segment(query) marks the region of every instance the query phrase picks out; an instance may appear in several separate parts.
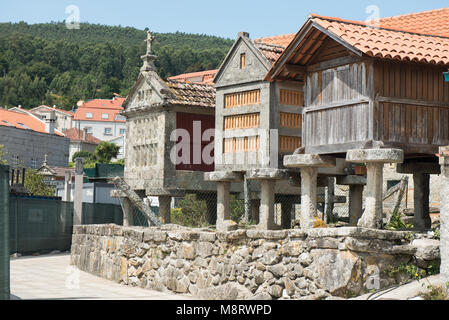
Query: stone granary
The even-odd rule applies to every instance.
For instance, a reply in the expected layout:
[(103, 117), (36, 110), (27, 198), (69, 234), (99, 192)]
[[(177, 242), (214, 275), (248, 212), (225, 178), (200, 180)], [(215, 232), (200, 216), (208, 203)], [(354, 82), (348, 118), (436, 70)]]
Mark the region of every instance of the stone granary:
[[(215, 89), (211, 85), (201, 84), (196, 84), (172, 80), (164, 81), (158, 74), (153, 62), (156, 58), (151, 52), (153, 37), (149, 32), (147, 41), (148, 45), (147, 52), (142, 58), (144, 62), (137, 80), (123, 104), (124, 110), (121, 114), (126, 117), (126, 154), (124, 178), (131, 188), (142, 198), (153, 196), (159, 197), (159, 216), (162, 222), (170, 223), (170, 205), (172, 197), (183, 197), (187, 191), (195, 193), (201, 197), (211, 193), (215, 193), (215, 184), (203, 181), (203, 172), (213, 171), (213, 136), (208, 130), (214, 128)], [(214, 197), (204, 197), (211, 211), (215, 212), (216, 203)], [(125, 200), (125, 210), (131, 210), (127, 199)]]
[[(294, 37), (294, 34), (251, 40), (248, 33), (241, 32), (215, 76), (216, 102), (215, 172), (205, 174), (205, 180), (217, 182), (219, 202), (227, 197), (232, 182), (252, 181), (249, 185), (253, 215), (257, 219), (257, 212), (260, 208), (259, 227), (266, 229), (276, 228), (274, 221), (274, 203), (280, 203), (282, 209), (281, 224), (282, 228), (291, 228), (293, 204), (300, 203), (299, 192), (299, 170), (285, 170), (282, 160), (284, 156), (292, 153), (302, 145), (302, 115), (304, 104), (304, 88), (295, 82), (282, 81), (270, 82), (264, 80), (271, 67)], [(334, 162), (331, 169), (320, 169), (320, 175), (325, 179), (320, 179), (319, 186), (326, 187), (328, 183), (327, 175), (345, 175), (343, 161)], [(229, 218), (229, 205), (218, 205), (218, 225)], [(225, 193), (222, 197), (221, 192)]]
[[(296, 88), (304, 88), (305, 103), (302, 109), (302, 150), (284, 158), (284, 165), (291, 168), (301, 168), (302, 182), (302, 199), (311, 204), (301, 209), (305, 228), (310, 228), (316, 210), (314, 190), (317, 172), (310, 164), (323, 165), (332, 163), (336, 159), (344, 159), (349, 163), (366, 163), (367, 171), (366, 209), (362, 217), (361, 204), (358, 210), (352, 210), (351, 214), (357, 216), (359, 227), (378, 228), (382, 227), (382, 193), (383, 167), (385, 163), (399, 163), (398, 172), (413, 174), (415, 193), (415, 228), (421, 230), (429, 229), (431, 225), (429, 214), (429, 174), (440, 174), (437, 157), (438, 147), (449, 143), (449, 84), (444, 81), (443, 74), (449, 67), (449, 26), (447, 22), (448, 8), (373, 21), (373, 25), (355, 21), (311, 15), (289, 46), (273, 65), (265, 79), (272, 85), (282, 82), (296, 83)], [(352, 194), (352, 202), (361, 203), (361, 192)]]

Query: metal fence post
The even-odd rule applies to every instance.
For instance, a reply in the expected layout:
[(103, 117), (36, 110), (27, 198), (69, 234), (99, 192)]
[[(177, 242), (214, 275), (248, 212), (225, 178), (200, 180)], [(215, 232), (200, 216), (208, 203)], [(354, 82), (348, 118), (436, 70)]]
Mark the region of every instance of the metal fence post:
[(0, 165), (0, 300), (10, 300), (10, 268), (9, 264), (10, 256), (9, 221), (9, 166)]

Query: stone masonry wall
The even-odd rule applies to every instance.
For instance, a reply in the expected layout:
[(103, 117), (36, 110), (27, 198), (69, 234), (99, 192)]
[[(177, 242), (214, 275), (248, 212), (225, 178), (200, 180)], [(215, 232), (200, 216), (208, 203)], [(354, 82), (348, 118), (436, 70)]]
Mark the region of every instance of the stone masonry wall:
[(400, 266), (411, 265), (424, 269), (439, 261), (439, 241), (405, 232), (380, 231), (356, 228), (315, 229), (305, 233), (300, 230), (266, 231), (251, 229), (221, 233), (206, 229), (197, 230), (171, 225), (155, 228), (125, 227), (114, 225), (74, 226), (71, 254), (71, 264), (82, 270), (119, 283), (162, 291), (170, 291), (181, 294), (188, 293), (200, 299), (330, 299), (334, 296), (346, 298), (368, 292), (372, 289), (388, 287), (408, 280), (408, 275), (401, 271)]

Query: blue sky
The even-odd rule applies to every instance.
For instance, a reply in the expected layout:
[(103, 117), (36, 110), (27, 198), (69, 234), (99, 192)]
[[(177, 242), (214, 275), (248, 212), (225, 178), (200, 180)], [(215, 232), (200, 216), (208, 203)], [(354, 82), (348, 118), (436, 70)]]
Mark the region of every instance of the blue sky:
[(93, 0), (0, 0), (0, 22), (15, 22), (24, 21), (28, 23), (40, 23), (54, 21), (63, 21), (70, 15), (65, 12), (68, 5), (76, 5), (79, 9), (81, 22), (97, 23), (111, 25), (131, 26), (140, 29), (147, 27), (157, 32), (174, 32), (179, 31), (191, 33), (201, 33), (230, 38), (235, 38), (239, 31), (246, 31), (250, 33), (252, 38), (281, 34), (297, 32), (306, 19), (309, 13), (314, 13), (356, 20), (365, 20), (374, 12), (366, 13), (367, 7), (373, 5), (377, 6), (381, 17), (390, 16), (445, 7), (449, 7), (449, 0), (410, 0), (406, 1), (390, 0), (321, 0), (309, 1), (297, 0), (226, 0), (222, 1), (212, 0), (123, 0), (119, 1)]

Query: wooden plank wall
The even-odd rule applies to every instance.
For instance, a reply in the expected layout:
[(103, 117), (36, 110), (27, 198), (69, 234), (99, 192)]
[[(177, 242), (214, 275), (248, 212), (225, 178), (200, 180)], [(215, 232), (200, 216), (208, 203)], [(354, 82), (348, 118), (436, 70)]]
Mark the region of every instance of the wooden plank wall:
[(304, 114), (304, 124), (303, 137), (305, 146), (318, 146), (349, 143), (368, 140), (369, 134), (370, 107), (369, 100), (372, 91), (370, 88), (372, 82), (369, 81), (368, 67), (365, 62), (361, 62), (309, 74), (307, 81), (306, 108)]
[(376, 133), (379, 140), (409, 144), (419, 144), (440, 146), (449, 144), (449, 84), (444, 82), (442, 73), (446, 69), (425, 65), (376, 61), (374, 69), (376, 99), (374, 114)]

